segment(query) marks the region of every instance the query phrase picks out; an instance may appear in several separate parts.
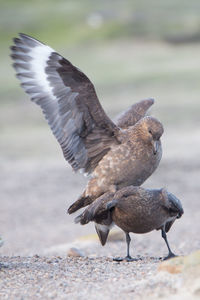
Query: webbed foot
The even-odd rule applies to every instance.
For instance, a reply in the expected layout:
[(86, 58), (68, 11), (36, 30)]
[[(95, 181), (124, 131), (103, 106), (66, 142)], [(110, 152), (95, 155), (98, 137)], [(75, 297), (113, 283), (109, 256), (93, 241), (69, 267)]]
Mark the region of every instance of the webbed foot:
[(163, 260), (167, 260), (173, 258), (173, 257), (177, 257), (178, 256), (171, 252), (167, 255), (169, 256), (164, 257)]
[(113, 261), (121, 262), (122, 261), (131, 262), (140, 260), (140, 257), (139, 259), (135, 258), (132, 258), (131, 256), (127, 256), (123, 258), (119, 257), (115, 258), (113, 258)]

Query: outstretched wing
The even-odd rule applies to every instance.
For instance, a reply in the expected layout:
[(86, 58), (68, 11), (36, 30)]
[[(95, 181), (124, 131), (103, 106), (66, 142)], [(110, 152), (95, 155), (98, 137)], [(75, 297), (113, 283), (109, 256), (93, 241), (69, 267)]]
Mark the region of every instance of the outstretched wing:
[(117, 118), (117, 122), (116, 123), (118, 127), (124, 128), (124, 129), (134, 125), (141, 119), (145, 116), (147, 111), (154, 103), (154, 99), (150, 98), (148, 99), (142, 100), (132, 105), (128, 110), (124, 112)]
[(111, 121), (105, 113), (98, 99), (93, 85), (87, 77), (81, 71), (60, 55), (48, 46), (24, 34), (20, 34), (20, 38), (14, 38), (15, 45), (11, 47), (12, 52), (11, 56), (14, 61), (13, 65), (23, 88), (30, 96), (32, 101), (36, 103), (41, 107), (54, 135), (60, 144), (65, 158), (71, 165), (74, 170), (82, 169), (86, 172), (91, 172), (96, 166), (101, 159), (108, 151), (113, 143), (117, 142), (116, 135), (118, 131), (118, 127)]

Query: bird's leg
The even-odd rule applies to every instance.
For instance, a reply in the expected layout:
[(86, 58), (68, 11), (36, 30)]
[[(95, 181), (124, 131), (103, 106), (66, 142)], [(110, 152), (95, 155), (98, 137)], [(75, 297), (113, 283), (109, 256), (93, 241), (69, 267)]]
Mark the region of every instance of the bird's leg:
[(164, 239), (167, 246), (168, 250), (169, 251), (168, 256), (167, 256), (163, 259), (166, 260), (176, 256), (171, 250), (169, 245), (168, 242), (166, 233), (164, 229), (161, 229), (161, 234), (163, 239)]
[(120, 258), (113, 258), (114, 261), (118, 261), (118, 262), (122, 261), (133, 262), (131, 261), (136, 261), (139, 259), (135, 259), (130, 256), (130, 245), (131, 239), (129, 233), (126, 233), (126, 237), (127, 249), (127, 256), (124, 258), (118, 257)]
[(128, 260), (133, 258), (130, 256), (130, 245), (131, 239), (129, 233), (126, 233), (126, 237), (127, 249), (127, 257), (126, 255), (125, 259)]

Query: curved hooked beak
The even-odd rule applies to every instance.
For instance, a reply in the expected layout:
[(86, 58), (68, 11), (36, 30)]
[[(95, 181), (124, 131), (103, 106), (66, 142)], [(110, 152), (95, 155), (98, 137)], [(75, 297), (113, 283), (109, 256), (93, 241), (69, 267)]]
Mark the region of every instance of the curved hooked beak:
[(160, 141), (158, 140), (153, 140), (153, 151), (154, 155), (156, 155), (159, 149), (160, 145)]
[(177, 219), (181, 218), (181, 217), (184, 213), (184, 211), (182, 207), (180, 207), (179, 210), (179, 212), (177, 216)]

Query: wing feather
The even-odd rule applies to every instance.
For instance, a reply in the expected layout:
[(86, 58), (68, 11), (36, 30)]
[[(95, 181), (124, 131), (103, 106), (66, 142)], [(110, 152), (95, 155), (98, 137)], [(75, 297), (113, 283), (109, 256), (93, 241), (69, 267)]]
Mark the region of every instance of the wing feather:
[(14, 38), (15, 45), (11, 47), (12, 52), (11, 56), (14, 62), (13, 65), (23, 88), (30, 96), (32, 101), (41, 106), (43, 112), (53, 133), (60, 144), (65, 158), (71, 165), (74, 170), (82, 169), (86, 172), (91, 172), (96, 166), (101, 159), (109, 150), (112, 144), (117, 142), (118, 127), (110, 120), (104, 111), (98, 99), (93, 85), (87, 77), (87, 76), (51, 48), (35, 39), (24, 34), (20, 34), (20, 38)]
[(134, 104), (130, 107), (118, 117), (116, 123), (119, 127), (124, 129), (134, 125), (141, 119), (146, 115), (147, 111), (154, 103), (154, 99), (150, 98), (148, 99), (142, 100)]

